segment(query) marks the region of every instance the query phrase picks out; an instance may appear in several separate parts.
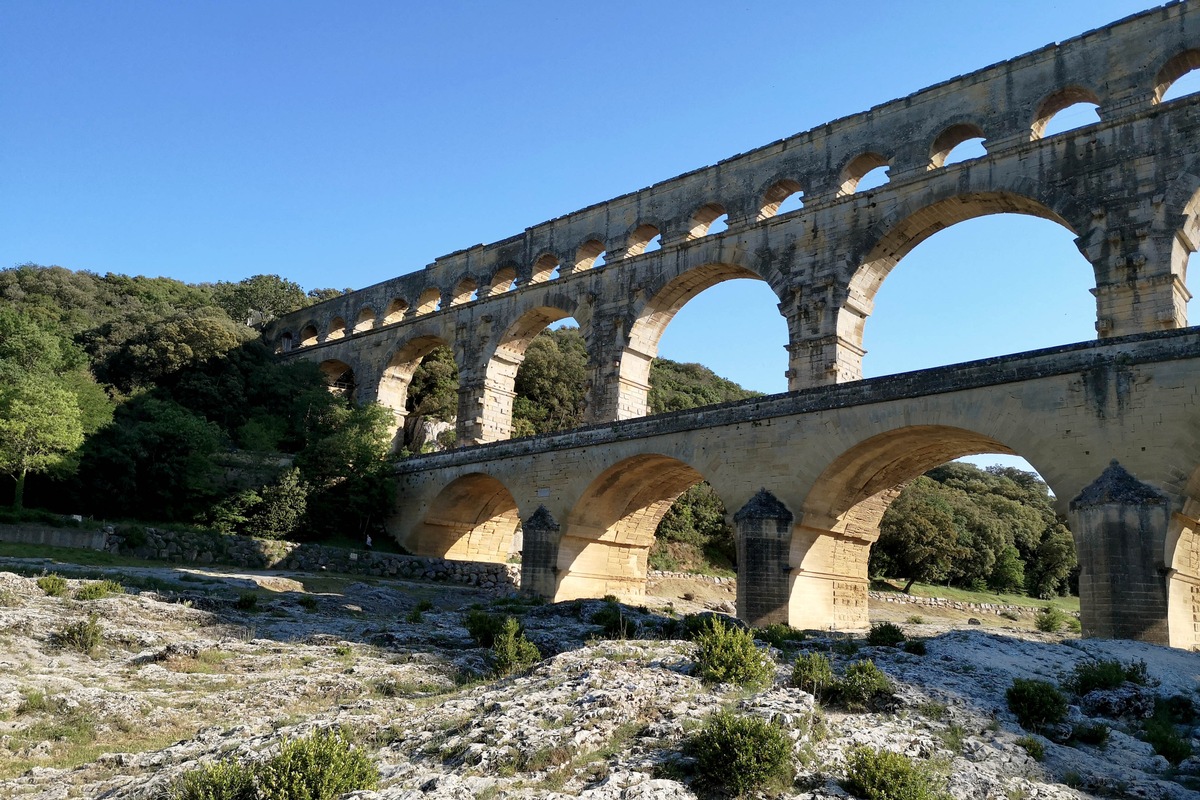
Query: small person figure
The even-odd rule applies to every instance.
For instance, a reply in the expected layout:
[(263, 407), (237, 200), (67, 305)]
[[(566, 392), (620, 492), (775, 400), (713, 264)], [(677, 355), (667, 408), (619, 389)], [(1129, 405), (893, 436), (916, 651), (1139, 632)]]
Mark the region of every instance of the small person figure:
[(366, 533), (365, 544), (367, 550), (371, 549), (373, 543), (371, 535)]

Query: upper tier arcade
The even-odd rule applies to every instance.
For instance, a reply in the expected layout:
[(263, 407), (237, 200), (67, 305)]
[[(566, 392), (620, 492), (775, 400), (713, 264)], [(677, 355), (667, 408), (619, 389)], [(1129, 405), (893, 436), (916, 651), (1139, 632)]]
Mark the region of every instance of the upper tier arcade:
[[(649, 367), (669, 319), (690, 299), (715, 283), (734, 278), (760, 278), (772, 287), (789, 328), (789, 390), (861, 379), (863, 329), (879, 287), (895, 264), (930, 235), (957, 222), (988, 214), (1017, 213), (1042, 217), (1069, 229), (1095, 274), (1096, 326), (1100, 338), (1186, 326), (1186, 261), (1200, 240), (1200, 103), (1193, 97), (1163, 102), (1171, 83), (1200, 64), (1200, 6), (1184, 2), (1166, 5), (660, 183), (535, 226), (505, 240), (452, 253), (422, 269), (285, 316), (268, 326), (263, 335), (285, 356), (311, 359), (352, 388), (360, 400), (378, 399), (403, 416), (409, 379), (422, 358), (440, 344), (452, 345), (459, 370), (458, 435), (462, 444), (509, 438), (515, 373), (532, 338), (553, 320), (574, 317), (588, 345), (587, 418), (597, 422), (645, 415)], [(1095, 103), (1101, 121), (1063, 134), (1042, 136), (1052, 115), (1077, 102)], [(958, 143), (982, 137), (987, 155), (947, 165), (946, 156)], [(856, 193), (860, 178), (878, 166), (887, 166), (889, 181), (879, 188)], [(802, 191), (803, 208), (777, 215), (783, 200)], [(727, 214), (728, 230), (709, 235), (711, 223)]]

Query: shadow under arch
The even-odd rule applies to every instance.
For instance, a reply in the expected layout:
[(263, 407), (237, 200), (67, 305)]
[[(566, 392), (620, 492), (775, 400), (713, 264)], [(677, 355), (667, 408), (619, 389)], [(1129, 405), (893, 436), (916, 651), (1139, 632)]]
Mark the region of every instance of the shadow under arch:
[(760, 274), (740, 265), (728, 263), (709, 263), (689, 270), (673, 278), (657, 289), (637, 311), (620, 358), (618, 377), (618, 394), (616, 419), (627, 419), (645, 416), (648, 412), (649, 380), (650, 366), (657, 353), (663, 333), (674, 317), (685, 305), (702, 292), (725, 281), (743, 279), (769, 282)]
[(631, 599), (644, 596), (649, 552), (659, 523), (676, 499), (686, 490), (705, 478), (694, 468), (674, 458), (657, 454), (644, 454), (631, 457), (612, 465), (592, 481), (570, 513), (558, 548), (555, 601), (611, 595)]
[(319, 368), (325, 379), (330, 392), (335, 395), (344, 397), (351, 403), (356, 402), (356, 391), (357, 385), (353, 368), (348, 364), (342, 361), (334, 359), (320, 361)]
[(453, 480), (437, 494), (421, 522), (409, 534), (405, 546), (416, 555), (490, 563), (504, 563), (515, 553), (520, 552), (519, 530), (520, 524), (518, 506), (511, 492), (497, 479), (485, 473), (471, 473)]
[(1010, 190), (952, 193), (929, 204), (907, 206), (880, 226), (882, 233), (870, 243), (849, 280), (847, 302), (837, 311), (836, 336), (854, 352), (858, 374), (862, 374), (863, 335), (867, 318), (873, 311), (875, 298), (884, 281), (898, 263), (919, 245), (937, 233), (958, 223), (977, 218), (1001, 214), (1017, 214), (1045, 219), (1058, 224), (1077, 237), (1079, 233), (1074, 224), (1062, 214), (1039, 200)]
[[(485, 411), (481, 438), (484, 442), (510, 439), (513, 433), (513, 407), (515, 396), (515, 383), (518, 371), (525, 358), (526, 350), (537, 336), (555, 322), (573, 317), (573, 312), (557, 306), (537, 306), (525, 312), (504, 331), (486, 363), (483, 407)], [(567, 307), (573, 304), (561, 303)]]
[[(888, 431), (862, 440), (831, 461), (815, 480), (802, 504), (789, 549), (790, 580), (787, 595), (787, 620), (793, 627), (851, 630), (869, 626), (867, 610), (868, 564), (871, 545), (878, 539), (881, 517), (906, 483), (939, 465), (971, 454), (997, 453), (1040, 458), (1040, 454), (1017, 453), (1011, 446), (981, 432), (943, 425), (913, 425)], [(1052, 479), (1045, 479), (1054, 491)]]

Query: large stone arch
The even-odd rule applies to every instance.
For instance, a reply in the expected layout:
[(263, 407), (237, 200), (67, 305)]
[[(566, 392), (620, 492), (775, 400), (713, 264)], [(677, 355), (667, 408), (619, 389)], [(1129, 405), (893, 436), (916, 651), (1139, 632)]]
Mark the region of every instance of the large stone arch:
[[(394, 350), (380, 376), (376, 392), (376, 400), (391, 410), (396, 420), (396, 431), (402, 431), (407, 413), (408, 390), (414, 373), (423, 359), (438, 347), (452, 345), (448, 338), (436, 331), (414, 331), (413, 335)], [(460, 360), (456, 350), (456, 361)], [(462, 370), (462, 363), (457, 366)]]
[(574, 313), (556, 305), (542, 305), (527, 310), (510, 325), (499, 338), (486, 362), (483, 404), (482, 441), (493, 441), (511, 438), (513, 431), (512, 411), (515, 394), (514, 385), (517, 373), (525, 357), (525, 352), (534, 338), (554, 322), (571, 317)]
[(557, 553), (558, 579), (554, 599), (558, 601), (584, 597), (601, 597), (610, 594), (627, 598), (644, 596), (648, 554), (659, 522), (677, 498), (691, 486), (703, 480), (704, 476), (691, 466), (675, 458), (658, 454), (641, 454), (624, 459), (610, 466), (592, 481), (568, 515)]
[[(868, 560), (870, 547), (878, 538), (881, 518), (904, 484), (934, 467), (957, 458), (986, 453), (1019, 454), (1013, 446), (989, 434), (948, 425), (928, 424), (904, 426), (865, 438), (839, 454), (818, 475), (802, 501), (789, 549), (790, 582), (787, 592), (788, 622), (794, 626), (809, 628), (834, 626), (842, 630), (867, 626)], [(1057, 478), (1050, 452), (1028, 452), (1027, 447), (1020, 452), (1040, 471), (1044, 467), (1051, 475), (1042, 474), (1053, 491)]]
[(415, 554), (449, 559), (496, 563), (505, 563), (515, 553), (520, 552), (519, 530), (520, 518), (517, 503), (513, 495), (501, 481), (485, 473), (477, 472), (464, 475), (450, 482), (433, 498), (420, 523), (411, 528), (403, 544)]
[(1190, 255), (1200, 248), (1200, 161), (1191, 164), (1189, 169), (1174, 179), (1165, 195), (1167, 239), (1170, 243), (1170, 253), (1165, 255), (1169, 262), (1173, 283), (1174, 315), (1178, 327), (1186, 327), (1188, 322), (1187, 305), (1192, 296), (1188, 288), (1188, 268)]
[(1194, 650), (1200, 647), (1200, 465), (1193, 470), (1186, 485), (1181, 510), (1172, 515), (1168, 529), (1166, 548), (1163, 561), (1167, 568), (1168, 635), (1170, 646)]
[(961, 222), (985, 216), (1010, 213), (1037, 217), (1057, 223), (1078, 237), (1080, 232), (1073, 200), (1048, 203), (1027, 193), (1008, 189), (961, 192), (951, 189), (921, 203), (905, 203), (871, 228), (860, 249), (849, 261), (853, 271), (847, 278), (847, 296), (837, 311), (834, 333), (847, 351), (843, 356), (853, 362), (847, 370), (859, 378), (862, 374), (863, 337), (866, 321), (874, 307), (874, 299), (884, 280), (901, 260), (920, 244), (938, 232)]
[(772, 283), (768, 278), (749, 268), (734, 263), (717, 261), (697, 266), (644, 289), (645, 300), (634, 307), (626, 343), (619, 357), (618, 385), (616, 419), (627, 419), (644, 416), (648, 411), (649, 378), (650, 364), (657, 354), (661, 337), (675, 315), (690, 301), (702, 292), (722, 282), (737, 279), (753, 279)]
[(357, 383), (354, 370), (352, 366), (343, 361), (336, 359), (327, 359), (319, 362), (319, 368), (326, 381), (331, 393), (347, 398), (349, 402), (353, 403), (357, 401)]

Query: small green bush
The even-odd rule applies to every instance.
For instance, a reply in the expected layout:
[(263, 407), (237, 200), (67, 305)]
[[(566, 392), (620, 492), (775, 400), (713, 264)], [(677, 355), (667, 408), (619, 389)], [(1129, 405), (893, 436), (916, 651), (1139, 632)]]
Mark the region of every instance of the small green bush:
[(828, 699), (836, 684), (831, 661), (828, 657), (821, 653), (801, 653), (794, 662), (790, 685), (811, 694), (819, 700)]
[(636, 621), (627, 617), (621, 605), (613, 600), (605, 603), (603, 607), (592, 615), (590, 623), (602, 627), (602, 636), (607, 639), (626, 639), (636, 637), (638, 632), (638, 625)]
[(1174, 766), (1193, 755), (1193, 749), (1188, 739), (1180, 735), (1176, 728), (1176, 724), (1185, 724), (1194, 719), (1195, 712), (1190, 700), (1181, 696), (1170, 698), (1157, 697), (1153, 716), (1145, 722), (1144, 732), (1146, 741), (1152, 745), (1156, 753), (1164, 757)]
[(896, 625), (890, 622), (880, 622), (871, 626), (866, 638), (868, 646), (888, 646), (893, 647), (898, 645), (906, 639), (902, 630)]
[(947, 796), (933, 773), (926, 765), (918, 764), (900, 754), (884, 750), (877, 751), (867, 746), (858, 746), (849, 753), (846, 765), (846, 775), (842, 784), (845, 789), (857, 797), (867, 800), (933, 800)]
[(75, 594), (75, 599), (83, 601), (101, 599), (110, 596), (124, 594), (125, 590), (123, 586), (119, 582), (108, 580), (88, 582), (78, 589)]
[(832, 644), (831, 649), (835, 654), (851, 657), (856, 655), (859, 650), (859, 645), (853, 638), (848, 635), (843, 638), (839, 638)]
[(903, 650), (907, 653), (914, 655), (923, 656), (927, 654), (927, 646), (925, 641), (920, 639), (908, 639), (903, 644)]
[(779, 650), (805, 640), (806, 636), (803, 631), (795, 629), (784, 623), (775, 623), (755, 630), (755, 638), (765, 642)]
[(1109, 690), (1118, 688), (1126, 681), (1145, 686), (1148, 680), (1147, 667), (1145, 661), (1138, 661), (1128, 665), (1124, 664), (1118, 660), (1100, 660), (1077, 663), (1064, 685), (1075, 693), (1081, 696), (1095, 690)]
[(1039, 762), (1043, 760), (1045, 756), (1045, 749), (1041, 740), (1033, 736), (1024, 736), (1017, 739), (1016, 743), (1026, 750), (1030, 757)]
[(435, 607), (433, 602), (427, 598), (420, 600), (416, 605), (414, 609), (422, 613), (434, 610)]
[(335, 800), (348, 792), (375, 788), (378, 783), (378, 770), (362, 750), (352, 746), (341, 732), (328, 730), (315, 732), (306, 737), (286, 743), (279, 754), (260, 765), (256, 770), (258, 787), (262, 800)]
[(57, 597), (65, 594), (67, 590), (67, 580), (58, 574), (51, 574), (37, 578), (37, 584), (47, 596)]
[(1035, 615), (1035, 626), (1040, 631), (1050, 633), (1058, 632), (1066, 622), (1066, 615), (1058, 609), (1052, 606), (1046, 606)]
[(1089, 745), (1102, 746), (1107, 743), (1110, 731), (1108, 726), (1100, 722), (1075, 724), (1072, 728), (1070, 740)]
[(760, 686), (769, 683), (774, 675), (774, 663), (770, 656), (756, 647), (752, 633), (726, 624), (716, 619), (708, 631), (701, 633), (696, 640), (696, 660), (700, 677), (709, 682), (718, 683), (728, 682), (748, 687)]
[(478, 609), (471, 609), (464, 620), (464, 624), (471, 638), (475, 640), (478, 646), (491, 649), (494, 643), (496, 634), (500, 632), (506, 618), (499, 615), (491, 614)]
[(318, 600), (310, 595), (303, 595), (297, 601), (300, 606), (310, 613), (316, 612), (318, 608)]
[(1000, 612), (999, 616), (1010, 621), (1018, 621), (1020, 618), (1019, 614), (1015, 611), (1006, 609)]
[(791, 744), (784, 730), (776, 724), (756, 717), (742, 716), (729, 711), (722, 711), (710, 718), (700, 731), (686, 741), (685, 750), (696, 759), (696, 782), (702, 788), (741, 796), (769, 786), (787, 786), (794, 774), (791, 756)]
[(921, 615), (914, 614), (906, 617), (906, 622), (909, 624), (923, 624), (925, 620)]
[(537, 647), (524, 636), (516, 619), (512, 617), (504, 617), (499, 630), (494, 636), (491, 651), (491, 662), (496, 675), (505, 676), (535, 663), (541, 659), (541, 654)]
[(1052, 684), (1041, 680), (1016, 678), (1006, 693), (1008, 707), (1016, 716), (1022, 726), (1031, 730), (1038, 730), (1046, 725), (1060, 722), (1065, 718), (1067, 711), (1067, 699), (1060, 690)]
[(235, 761), (220, 761), (184, 773), (174, 784), (167, 795), (168, 800), (257, 800), (257, 791), (255, 785), (253, 772), (248, 768)]
[(240, 594), (234, 604), (236, 609), (248, 612), (253, 612), (258, 610), (258, 595), (252, 592), (245, 592)]
[(89, 656), (93, 654), (102, 641), (103, 637), (102, 627), (99, 622), (96, 614), (90, 614), (87, 620), (69, 624), (56, 633), (56, 638), (61, 646), (71, 648)]
[(875, 700), (892, 694), (892, 686), (886, 675), (868, 658), (848, 665), (837, 687), (838, 699), (848, 708), (854, 710), (866, 708)]

